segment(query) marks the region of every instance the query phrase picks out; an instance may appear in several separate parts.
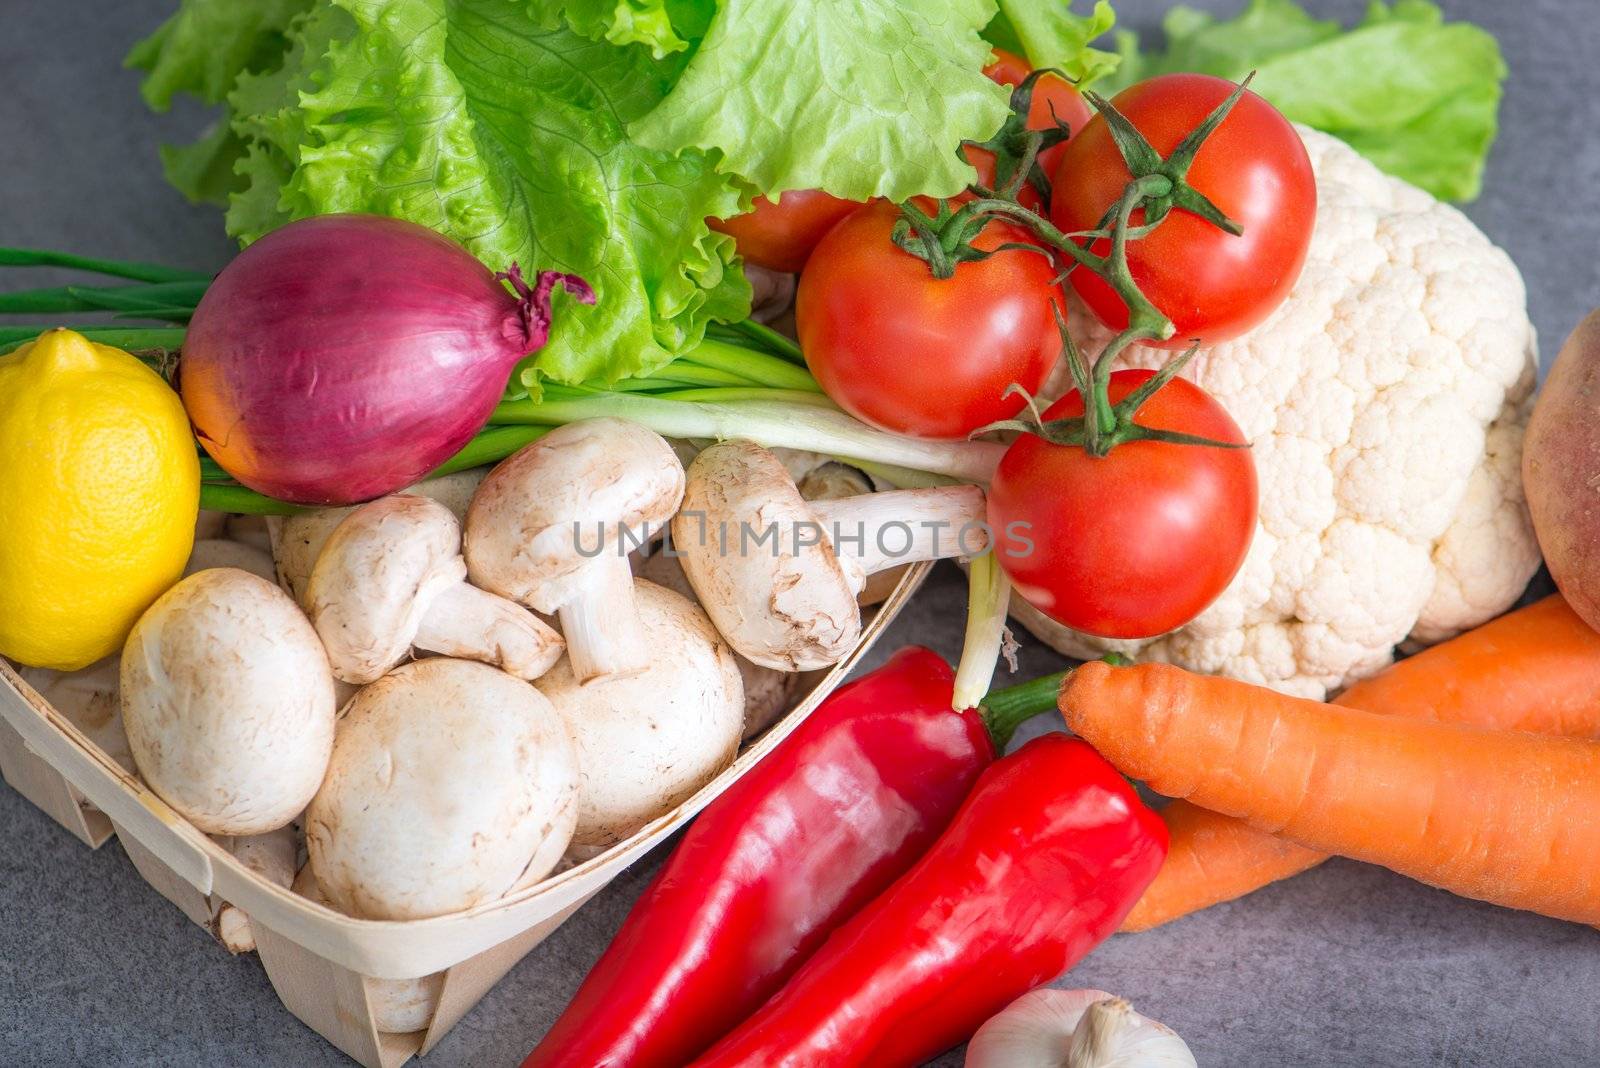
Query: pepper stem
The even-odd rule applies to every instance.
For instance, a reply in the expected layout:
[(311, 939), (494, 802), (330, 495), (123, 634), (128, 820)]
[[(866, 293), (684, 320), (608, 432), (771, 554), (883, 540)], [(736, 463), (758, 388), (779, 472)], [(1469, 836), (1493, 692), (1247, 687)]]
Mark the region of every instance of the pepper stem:
[[(1076, 669), (1071, 668), (991, 692), (978, 708), (980, 716), (997, 752), (1004, 752), (1018, 727), (1036, 715), (1056, 709), (1060, 688)], [(1115, 666), (1128, 666), (1132, 661), (1115, 652), (1105, 654), (1099, 661)]]
[(979, 714), (992, 740), (997, 752), (1004, 752), (1018, 727), (1023, 723), (1044, 712), (1057, 708), (1057, 699), (1061, 686), (1071, 673), (1069, 669), (988, 693), (979, 707)]

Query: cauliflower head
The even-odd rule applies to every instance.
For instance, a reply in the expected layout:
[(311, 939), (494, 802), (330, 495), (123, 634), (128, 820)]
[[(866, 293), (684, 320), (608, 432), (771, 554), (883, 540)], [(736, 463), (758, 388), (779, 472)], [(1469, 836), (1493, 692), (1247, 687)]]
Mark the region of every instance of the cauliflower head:
[[(1535, 381), (1536, 347), (1521, 277), (1511, 260), (1460, 212), (1378, 169), (1334, 137), (1301, 127), (1317, 179), (1318, 215), (1304, 271), (1285, 304), (1250, 334), (1199, 353), (1182, 372), (1224, 404), (1252, 443), (1261, 495), (1258, 529), (1242, 570), (1219, 599), (1186, 627), (1147, 642), (1105, 641), (1068, 631), (1014, 597), (1012, 614), (1045, 643), (1080, 658), (1115, 650), (1318, 698), (1388, 664), (1401, 642), (1434, 643), (1509, 608), (1538, 567), (1539, 555), (1520, 485), (1520, 447)], [(1097, 353), (1109, 335), (1079, 307), (1072, 328), (1087, 353)], [(1127, 366), (1157, 367), (1174, 354), (1140, 347), (1123, 357)]]

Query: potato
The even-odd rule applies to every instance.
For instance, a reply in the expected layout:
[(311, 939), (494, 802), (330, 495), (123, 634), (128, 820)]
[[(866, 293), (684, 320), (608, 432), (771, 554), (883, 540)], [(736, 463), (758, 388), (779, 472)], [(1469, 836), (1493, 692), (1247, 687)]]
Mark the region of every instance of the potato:
[(1590, 626), (1600, 630), (1600, 312), (1599, 308), (1578, 325), (1563, 346), (1536, 403), (1526, 433), (1523, 458), (1523, 482), (1539, 544), (1554, 579), (1568, 603)]

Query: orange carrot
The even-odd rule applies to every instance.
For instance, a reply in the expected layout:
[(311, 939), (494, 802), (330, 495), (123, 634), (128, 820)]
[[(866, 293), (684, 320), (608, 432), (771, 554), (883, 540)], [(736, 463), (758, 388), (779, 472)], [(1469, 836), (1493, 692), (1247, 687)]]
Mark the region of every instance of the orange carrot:
[(1375, 676), (1349, 686), (1334, 701), (1338, 704), (1392, 715), (1579, 738), (1600, 738), (1600, 637), (1557, 595), (1552, 595), (1398, 662)]
[[(1559, 595), (1552, 595), (1420, 653), (1346, 689), (1333, 703), (1392, 715), (1577, 737), (1600, 737), (1600, 635), (1587, 626)], [(1232, 818), (1178, 799), (1160, 811), (1169, 828), (1170, 850), (1161, 872), (1121, 927), (1125, 931), (1142, 931), (1245, 894), (1318, 865), (1327, 855), (1287, 842)]]
[(1271, 883), (1306, 871), (1327, 859), (1327, 854), (1301, 846), (1268, 832), (1258, 830), (1241, 820), (1204, 809), (1186, 801), (1174, 800), (1158, 811), (1168, 830), (1169, 848), (1163, 866), (1119, 929), (1124, 932), (1145, 931), (1210, 906), (1241, 897)]
[(1313, 849), (1371, 862), (1464, 896), (1593, 925), (1600, 920), (1600, 742), (1395, 717), (1300, 699), (1234, 680), (1197, 675), (1160, 663), (1118, 668), (1094, 661), (1076, 670), (1063, 685), (1059, 703), (1067, 724), (1124, 772), (1168, 796), (1181, 797)]

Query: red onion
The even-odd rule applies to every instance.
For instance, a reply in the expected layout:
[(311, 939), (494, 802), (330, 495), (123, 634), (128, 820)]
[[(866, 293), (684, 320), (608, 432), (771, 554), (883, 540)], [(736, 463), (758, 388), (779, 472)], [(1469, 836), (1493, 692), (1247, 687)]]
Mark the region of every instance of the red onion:
[(180, 392), (203, 448), (235, 479), (259, 493), (300, 504), (335, 505), (373, 499), (415, 482), (456, 453), (487, 422), (517, 361), (546, 342), (550, 323), (550, 295), (558, 284), (583, 303), (593, 303), (594, 292), (577, 276), (542, 271), (530, 288), (514, 264), (500, 276), (492, 273), (459, 244), (419, 224), (372, 215), (346, 214), (315, 217), (288, 224), (251, 245), (224, 269), (204, 294), (187, 331), (179, 369)]

